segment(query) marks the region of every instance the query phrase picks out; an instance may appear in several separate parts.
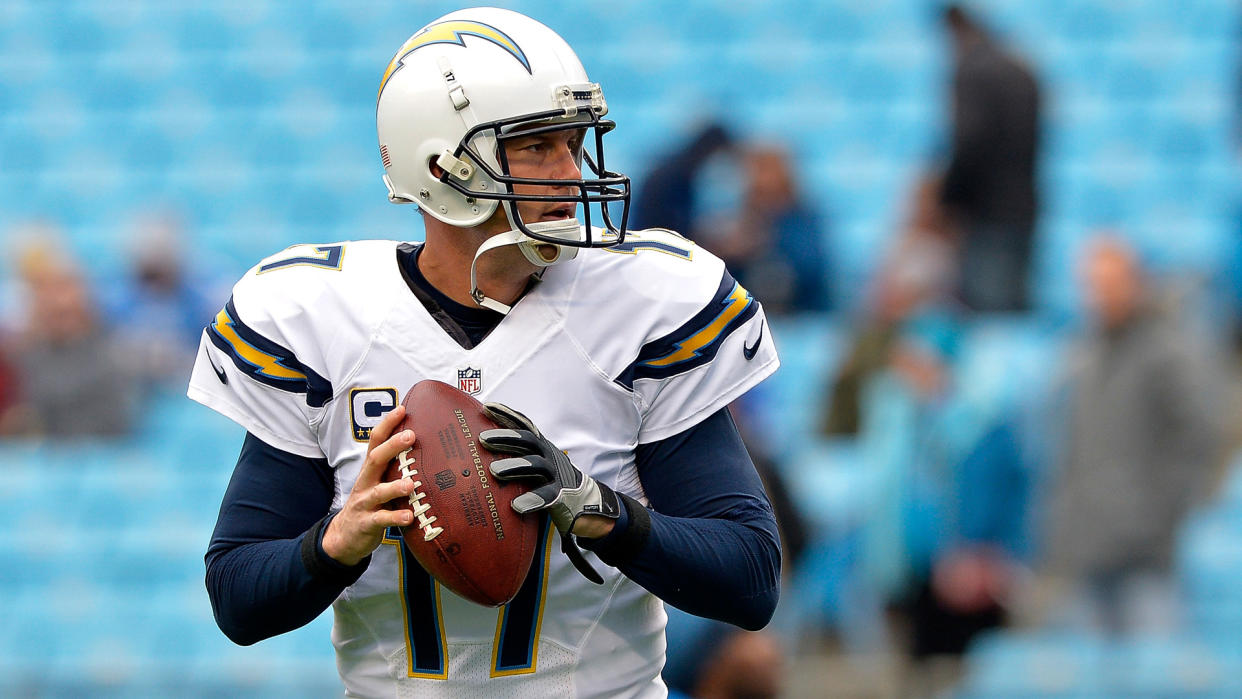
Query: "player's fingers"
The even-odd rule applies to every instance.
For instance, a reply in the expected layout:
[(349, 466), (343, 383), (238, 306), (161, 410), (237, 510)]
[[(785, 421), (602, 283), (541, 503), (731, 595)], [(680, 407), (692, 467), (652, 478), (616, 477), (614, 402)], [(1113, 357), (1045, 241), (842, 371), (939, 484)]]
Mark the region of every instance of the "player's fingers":
[(411, 511), (404, 509), (397, 510), (378, 510), (372, 513), (371, 523), (373, 528), (377, 530), (383, 530), (393, 526), (403, 527), (412, 524), (414, 520), (414, 516)]
[(504, 427), (515, 429), (526, 429), (532, 432), (536, 431), (532, 422), (523, 414), (506, 405), (499, 403), (489, 402), (484, 405), (484, 411), (491, 419)]
[(400, 478), (390, 482), (377, 484), (366, 491), (360, 504), (366, 509), (370, 510), (378, 508), (383, 505), (399, 498), (407, 498), (414, 488), (413, 480), (409, 478)]
[(397, 433), (369, 451), (365, 461), (357, 479), (355, 487), (361, 486), (368, 488), (380, 482), (389, 463), (399, 454), (412, 446), (415, 440), (415, 436), (412, 430), (407, 429)]
[(368, 453), (390, 438), (398, 425), (405, 416), (405, 408), (403, 404), (399, 404), (386, 413), (379, 423), (372, 428), (368, 441)]
[(530, 456), (501, 459), (491, 463), (489, 469), (493, 476), (501, 480), (526, 479), (535, 479), (547, 482), (554, 478), (554, 473), (549, 463), (542, 456), (530, 455)]
[(521, 515), (544, 508), (555, 501), (560, 491), (559, 484), (550, 483), (516, 497), (511, 503), (512, 508)]
[(479, 432), (479, 439), (481, 444), (490, 451), (498, 453), (511, 454), (531, 454), (539, 451), (539, 443), (534, 434), (526, 430), (502, 429), (490, 429)]

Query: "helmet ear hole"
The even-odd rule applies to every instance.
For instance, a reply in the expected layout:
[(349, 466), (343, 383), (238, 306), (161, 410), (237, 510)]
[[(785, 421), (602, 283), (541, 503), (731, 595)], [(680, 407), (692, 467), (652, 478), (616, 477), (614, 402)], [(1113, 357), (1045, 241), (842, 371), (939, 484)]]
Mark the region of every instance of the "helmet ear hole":
[(427, 166), (428, 170), (434, 179), (441, 180), (447, 172), (437, 163), (437, 156), (428, 157)]

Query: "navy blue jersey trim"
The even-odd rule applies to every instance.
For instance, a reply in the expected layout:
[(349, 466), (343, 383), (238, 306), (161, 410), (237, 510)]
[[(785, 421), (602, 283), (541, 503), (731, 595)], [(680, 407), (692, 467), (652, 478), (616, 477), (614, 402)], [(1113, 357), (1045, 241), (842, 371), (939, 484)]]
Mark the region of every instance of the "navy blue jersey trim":
[(312, 407), (322, 407), (333, 396), (333, 388), (329, 381), (299, 361), (292, 351), (266, 338), (241, 322), (231, 297), (223, 308), (206, 328), (209, 339), (219, 349), (230, 357), (239, 370), (258, 381), (275, 388), (293, 393), (305, 394), (307, 404)]
[(711, 362), (728, 336), (751, 319), (759, 309), (759, 303), (749, 292), (738, 284), (726, 269), (712, 299), (695, 315), (675, 330), (642, 346), (637, 358), (613, 381), (632, 391), (635, 380), (644, 378), (662, 379), (677, 375)]

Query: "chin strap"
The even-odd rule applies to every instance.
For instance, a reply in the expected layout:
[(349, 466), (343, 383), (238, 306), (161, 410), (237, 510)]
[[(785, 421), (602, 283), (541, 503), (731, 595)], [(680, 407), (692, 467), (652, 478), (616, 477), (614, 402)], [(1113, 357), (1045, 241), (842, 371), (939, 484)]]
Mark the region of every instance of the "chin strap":
[[(479, 306), (505, 314), (511, 312), (511, 306), (486, 296), (479, 288), (477, 282), (477, 263), (481, 256), (489, 250), (508, 245), (517, 245), (525, 258), (533, 265), (543, 268), (573, 259), (577, 255), (578, 248), (573, 246), (563, 246), (534, 239), (515, 229), (507, 232), (498, 234), (486, 240), (476, 251), (470, 270), (471, 292), (472, 297)], [(584, 234), (581, 226), (576, 219), (568, 219), (564, 221), (549, 221), (526, 224), (533, 231), (566, 240), (581, 240)], [(544, 255), (545, 250), (553, 253), (551, 259)]]

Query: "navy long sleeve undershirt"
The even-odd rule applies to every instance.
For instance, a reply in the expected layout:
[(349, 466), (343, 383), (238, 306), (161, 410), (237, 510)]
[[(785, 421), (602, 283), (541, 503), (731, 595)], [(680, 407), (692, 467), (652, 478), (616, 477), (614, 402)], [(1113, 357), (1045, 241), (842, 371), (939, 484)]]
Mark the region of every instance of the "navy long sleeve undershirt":
[(333, 475), (325, 459), (306, 458), (278, 450), (248, 433), (223, 501), (206, 557), (206, 582), (217, 623), (230, 639), (245, 646), (304, 625), (320, 615), (365, 569), (369, 559), (351, 568), (333, 561), (320, 547), (333, 497)]
[[(755, 469), (726, 410), (721, 410), (682, 434), (637, 448), (636, 463), (652, 512), (626, 497), (626, 510), (613, 533), (598, 541), (578, 540), (656, 596), (685, 611), (752, 629), (763, 627), (773, 614), (779, 593), (780, 549), (775, 519)], [(330, 559), (320, 546), (333, 495), (332, 475), (326, 460), (305, 458), (279, 450), (248, 434), (223, 502), (207, 555), (207, 586), (218, 624), (230, 639), (245, 645), (297, 628), (315, 618), (364, 571), (369, 559), (349, 568)]]
[(776, 520), (761, 481), (728, 411), (722, 409), (696, 426), (664, 440), (638, 446), (635, 457), (639, 475), (652, 510), (626, 497), (628, 521), (601, 540), (578, 540), (653, 594), (683, 611), (756, 630), (768, 624), (779, 597), (780, 545)]

